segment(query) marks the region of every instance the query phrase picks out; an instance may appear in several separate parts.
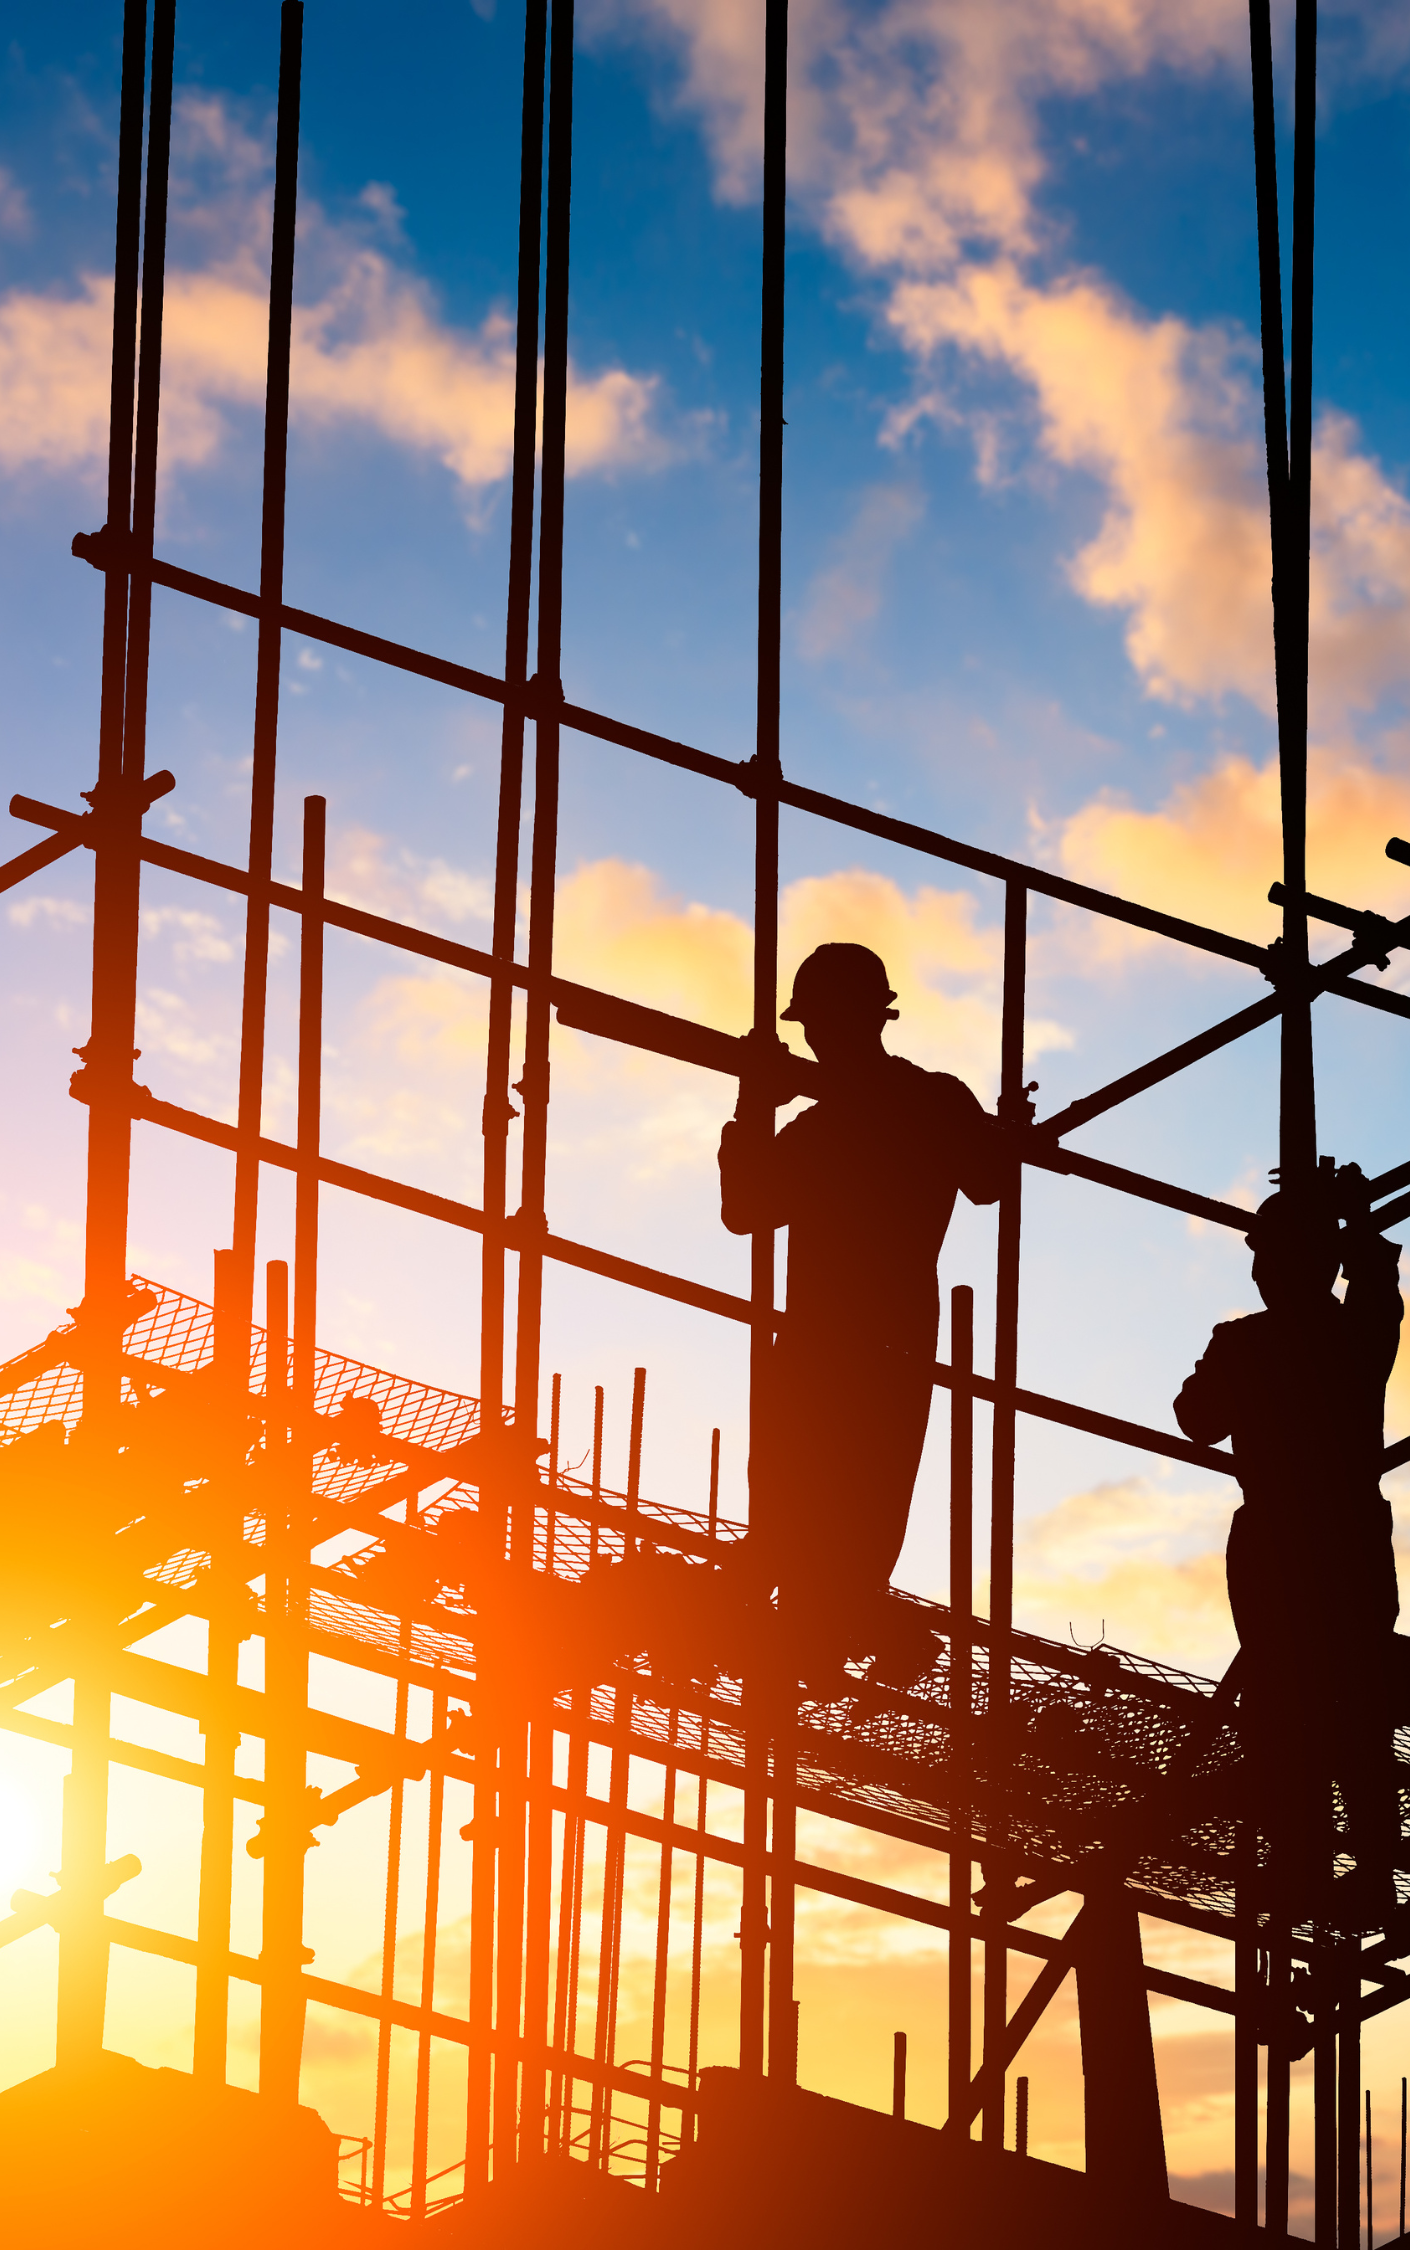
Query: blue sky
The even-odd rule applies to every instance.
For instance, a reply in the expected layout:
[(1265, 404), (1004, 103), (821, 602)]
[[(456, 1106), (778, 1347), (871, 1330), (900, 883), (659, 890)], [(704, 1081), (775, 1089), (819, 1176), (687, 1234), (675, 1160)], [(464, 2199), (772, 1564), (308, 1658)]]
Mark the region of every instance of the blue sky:
[[(784, 579), (784, 758), (789, 775), (1252, 938), (1271, 937), (1278, 865), (1246, 26), (1240, 1), (801, 0), (794, 14)], [(495, 671), (502, 665), (521, 17), (511, 4), (319, 7), (307, 9), (287, 591), (291, 602)], [(761, 9), (726, 0), (588, 0), (577, 68), (564, 674), (569, 697), (734, 757), (752, 748)], [(1407, 311), (1397, 263), (1410, 197), (1410, 34), (1390, 5), (1325, 7), (1318, 177), (1310, 879), (1355, 904), (1410, 910), (1410, 881), (1381, 856), (1387, 834), (1410, 831)], [(101, 585), (68, 544), (101, 521), (120, 10), (82, 3), (33, 13), (0, 64), (0, 631), (7, 786), (70, 805), (93, 778)], [(182, 6), (159, 551), (242, 586), (255, 583), (276, 6)], [(285, 648), (277, 872), (294, 879), (301, 796), (328, 796), (333, 886), (355, 901), (485, 944), (498, 743), (494, 709), (290, 639)], [(742, 798), (577, 738), (564, 752), (559, 959), (564, 972), (737, 1030), (747, 1021), (750, 814)], [(1230, 1646), (1219, 1559), (1233, 1489), (1194, 1472), (1027, 1423), (1020, 1444), (1019, 1616), (1212, 1669)], [(1241, 1242), (1068, 1182), (1030, 1187), (1020, 1380), (1159, 1424), (1213, 1320), (1253, 1303)], [(89, 864), (68, 861), (6, 901), (6, 1182), (0, 1194), (0, 1350), (41, 1335), (80, 1293), (83, 1115), (65, 1096), (71, 1048), (87, 1035)], [(740, 1288), (744, 1253), (718, 1229), (712, 1171), (725, 1082), (557, 1035), (549, 1213), (557, 1231)], [(990, 885), (787, 815), (783, 968), (826, 935), (876, 943), (902, 994), (895, 1046), (994, 1095), (1001, 901)], [(477, 1201), (481, 993), (336, 937), (329, 947), (327, 1147), (352, 1161)], [(594, 1382), (609, 1386), (609, 1463), (622, 1468), (631, 1366), (650, 1365), (646, 1485), (703, 1501), (709, 1427), (724, 1427), (726, 1505), (743, 1506), (742, 1340), (697, 1316), (560, 1272), (548, 1289), (546, 1366), (563, 1368), (569, 1450), (586, 1445)], [(1030, 1063), (1044, 1113), (1258, 995), (1256, 977), (1034, 907)], [(474, 1246), (326, 1197), (323, 1340), (434, 1380), (475, 1386)], [(150, 758), (179, 776), (152, 828), (222, 858), (243, 856), (255, 634), (157, 593)], [(139, 1076), (168, 1099), (232, 1116), (241, 929), (227, 902), (148, 877)], [(1255, 1202), (1275, 1156), (1276, 1039), (1267, 1032), (1076, 1137), (1076, 1144), (1226, 1198)], [(1317, 1009), (1323, 1148), (1374, 1171), (1405, 1157), (1402, 1026), (1326, 1000)], [(230, 1220), (226, 1159), (137, 1133), (132, 1263), (201, 1294)], [(900, 1575), (924, 1592), (943, 1590), (943, 1401)], [(267, 1131), (290, 1133), (294, 953), (276, 957)], [(993, 1221), (960, 1214), (941, 1279), (976, 1283), (986, 1352)], [(1284, 196), (1290, 183), (1289, 9), (1275, 7)], [(279, 1180), (266, 1190), (262, 1254), (288, 1253), (289, 1203)], [(1179, 2169), (1218, 2168), (1195, 2120)]]

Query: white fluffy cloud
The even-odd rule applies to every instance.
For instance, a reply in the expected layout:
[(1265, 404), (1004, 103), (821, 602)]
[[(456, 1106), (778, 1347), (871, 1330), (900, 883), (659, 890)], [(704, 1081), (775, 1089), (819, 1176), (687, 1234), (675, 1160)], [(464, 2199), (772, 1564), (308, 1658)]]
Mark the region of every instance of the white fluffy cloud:
[[(1126, 615), (1129, 656), (1152, 696), (1183, 702), (1235, 693), (1272, 708), (1267, 506), (1256, 373), (1247, 336), (1142, 313), (1093, 274), (1062, 271), (1056, 232), (1034, 201), (1047, 169), (1039, 122), (1044, 97), (1088, 95), (1162, 65), (1190, 75), (1247, 70), (1247, 17), (1238, 0), (1197, 0), (1176, 10), (1139, 0), (895, 0), (865, 10), (840, 0), (802, 0), (790, 24), (790, 177), (817, 224), (844, 256), (885, 283), (884, 318), (920, 373), (916, 399), (888, 425), (894, 441), (926, 410), (972, 422), (983, 475), (996, 475), (993, 376), (1019, 379), (1040, 456), (1095, 480), (1106, 502), (1099, 532), (1068, 563), (1072, 584), (1086, 600)], [(1410, 507), (1343, 417), (1329, 413), (1318, 430), (1314, 476), (1313, 715), (1327, 725), (1410, 683)], [(684, 67), (679, 98), (701, 116), (725, 196), (754, 193), (761, 122), (762, 19), (757, 9), (666, 0), (601, 0), (598, 21), (646, 23), (673, 40)], [(973, 412), (964, 400), (964, 372), (988, 377), (986, 405)]]
[[(1266, 715), (1273, 711), (1269, 536), (1256, 346), (1247, 332), (1142, 310), (1097, 274), (1065, 264), (1066, 243), (1038, 199), (1050, 165), (1041, 130), (1044, 99), (1085, 97), (1159, 67), (1247, 86), (1247, 16), (1241, 0), (1199, 0), (1175, 9), (1144, 0), (941, 0), (798, 0), (790, 21), (790, 177), (798, 201), (838, 252), (879, 286), (881, 319), (914, 368), (914, 388), (881, 433), (897, 449), (926, 416), (971, 431), (981, 480), (998, 483), (1030, 461), (1094, 487), (1101, 508), (1096, 531), (1065, 562), (1079, 597), (1124, 619), (1127, 655), (1150, 697), (1185, 707), (1238, 696)], [(1311, 613), (1312, 882), (1354, 902), (1406, 910), (1405, 883), (1382, 859), (1385, 837), (1403, 826), (1410, 756), (1384, 712), (1410, 690), (1410, 501), (1344, 415), (1325, 409), (1314, 434)], [(1275, 764), (1227, 753), (1153, 812), (1104, 795), (1037, 839), (1069, 870), (1096, 883), (1250, 932), (1280, 865)], [(648, 27), (676, 52), (678, 103), (700, 118), (725, 198), (755, 194), (761, 129), (762, 15), (731, 0), (701, 8), (677, 0), (596, 0), (599, 26)], [(876, 506), (859, 520), (861, 571), (823, 570), (799, 635), (804, 653), (823, 654), (878, 598)], [(1407, 42), (1382, 7), (1356, 4), (1341, 12), (1333, 75), (1402, 68)]]
[[(512, 324), (499, 312), (469, 331), (443, 321), (429, 290), (396, 256), (396, 211), (386, 191), (369, 191), (356, 218), (336, 225), (307, 200), (300, 215), (299, 301), (292, 330), (291, 407), (296, 428), (359, 428), (438, 461), (472, 494), (507, 474), (512, 450), (514, 357)], [(207, 462), (230, 436), (231, 416), (263, 404), (266, 371), (268, 262), (268, 150), (218, 99), (184, 97), (175, 119), (172, 251), (164, 305), (161, 458), (165, 470)], [(7, 406), (0, 432), (0, 469), (95, 472), (106, 458), (112, 307), (111, 280), (86, 273), (68, 294), (16, 289), (0, 298), (0, 384)], [(656, 465), (669, 455), (656, 418), (656, 380), (614, 367), (592, 374), (572, 367), (568, 395), (567, 463), (570, 474)]]

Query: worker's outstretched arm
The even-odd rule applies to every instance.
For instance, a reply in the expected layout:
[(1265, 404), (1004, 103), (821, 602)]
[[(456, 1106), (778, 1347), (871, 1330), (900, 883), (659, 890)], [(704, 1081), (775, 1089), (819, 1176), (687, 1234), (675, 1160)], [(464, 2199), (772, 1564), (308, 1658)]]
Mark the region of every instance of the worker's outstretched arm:
[(1012, 1135), (983, 1107), (968, 1086), (958, 1079), (951, 1079), (951, 1114), (946, 1120), (946, 1131), (953, 1133), (959, 1153), (958, 1182), (968, 1200), (978, 1206), (996, 1202), (1016, 1175), (1020, 1160)]

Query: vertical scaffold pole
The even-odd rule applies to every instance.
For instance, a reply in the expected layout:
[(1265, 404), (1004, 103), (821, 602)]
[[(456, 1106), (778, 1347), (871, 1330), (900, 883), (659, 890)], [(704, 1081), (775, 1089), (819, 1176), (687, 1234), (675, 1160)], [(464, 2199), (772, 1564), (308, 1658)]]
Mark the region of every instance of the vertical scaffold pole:
[[(605, 1852), (594, 2044), (595, 2067), (590, 2138), (592, 2161), (605, 2170), (610, 2167), (613, 2114), (611, 2075), (615, 2067), (627, 1837), (626, 1820), (631, 1761), (631, 1737), (635, 1698), (629, 1677), (619, 1678), (614, 1693), (614, 1713), (608, 1811), (604, 1839)], [(635, 1369), (630, 1426), (623, 1561), (635, 1552), (635, 1527), (639, 1517), (640, 1476), (644, 1427), (645, 1369)]]
[(264, 1459), (267, 1557), (265, 1618), (267, 1725), (265, 1752), (266, 1811), (263, 1826), (262, 1988), (260, 2026), (260, 2093), (291, 2105), (298, 2101), (304, 2017), (302, 1981), (307, 1761), (304, 1720), (307, 1703), (308, 1508), (301, 1491), (303, 1453), (289, 1446), (289, 1267), (284, 1261), (269, 1261), (266, 1272), (266, 1430)]
[(951, 1814), (949, 1897), (951, 1919), (948, 1946), (948, 2100), (951, 2113), (959, 2113), (967, 2094), (971, 2075), (972, 2015), (970, 1918), (972, 1881), (971, 1828), (972, 1769), (971, 1758), (973, 1643), (973, 1289), (962, 1285), (951, 1290), (950, 1607), (950, 1666)]
[[(282, 1964), (276, 1964), (276, 1993), (285, 1992), (276, 2027), (278, 2092), (296, 2101), (303, 2034), (302, 1953), (304, 1861), (309, 1838), (305, 1812), (309, 1581), (312, 1479), (316, 1447), (316, 1386), (324, 969), (324, 901), (326, 870), (326, 801), (319, 795), (304, 800), (302, 844), (292, 1346), (288, 1412), (291, 1443), (284, 1450), (277, 1415), (274, 1440), (283, 1457), (279, 1475), (287, 1507), (285, 1617), (269, 1654), (270, 1718), (268, 1828), (272, 1833), (272, 1857), (265, 1860), (265, 1881), (275, 1883)], [(271, 1266), (275, 1313), (287, 1312), (287, 1277)]]
[(233, 1229), (239, 1286), (252, 1304), (258, 1211), (270, 930), (270, 914), (281, 660), (291, 347), (303, 24), (302, 0), (283, 0), (281, 20), (264, 437), (259, 616), (253, 742), (245, 951), (242, 1003)]
[[(559, 784), (566, 401), (568, 341), (574, 25), (572, 0), (553, 0), (549, 54), (548, 182), (545, 245), (544, 358), (533, 827), (531, 857), (525, 1062), (520, 1083), (524, 1104), (514, 1407), (516, 1429), (532, 1434), (537, 1425), (540, 1367), (548, 1109), (550, 1092), (550, 985), (553, 955)], [(520, 2112), (518, 2055), (523, 2026), (528, 1730), (523, 1714), (512, 1715), (501, 1743), (499, 1777), (494, 2126), (495, 2166), (498, 2173), (517, 2159)], [(531, 1536), (511, 1529), (510, 1553), (531, 1568)], [(521, 1493), (512, 1505), (528, 1511)]]
[(1284, 553), (1275, 575), (1280, 786), (1284, 853), (1284, 977), (1294, 980), (1293, 996), (1283, 1009), (1280, 1123), (1280, 1178), (1295, 1186), (1315, 1173), (1317, 1148), (1311, 1000), (1306, 988), (1308, 958), (1306, 833), (1310, 560), (1310, 513), (1317, 22), (1317, 0), (1297, 0), (1292, 275), (1290, 298), (1290, 385), (1288, 415), (1288, 491)]
[[(700, 1725), (700, 1766), (697, 1791), (696, 1818), (697, 1843), (692, 1918), (691, 1969), (688, 2024), (687, 2085), (693, 2098), (698, 2096), (701, 2001), (702, 1997), (706, 1857), (704, 1843), (707, 1827), (707, 1806), (710, 1721), (707, 1697)], [(713, 1568), (718, 1521), (720, 1430), (712, 1429), (708, 1505), (708, 1533)], [(690, 2137), (694, 2139), (695, 2115), (690, 2113)], [(682, 2140), (687, 2138), (683, 2121)]]
[[(511, 1028), (523, 786), (524, 704), (531, 610), (536, 446), (547, 0), (527, 0), (522, 95), (514, 426), (505, 666), (506, 692), (501, 743), (486, 1082), (483, 1113), (485, 1218), (482, 1251), (480, 1396), (482, 1431), (498, 1432), (504, 1407), (505, 1267)], [(487, 2178), (492, 2140), (493, 2031), (495, 1982), (497, 1745), (483, 1714), (483, 1656), (480, 1652), (472, 1886), (465, 2178), (467, 2195)]]
[(660, 2087), (663, 2080), (674, 1853), (672, 1839), (675, 1817), (677, 1769), (673, 1756), (679, 1721), (679, 1710), (673, 1707), (669, 1719), (667, 1762), (664, 1769), (663, 1825), (658, 1884), (655, 1958), (653, 1971), (650, 2070), (652, 2089), (649, 2097), (645, 2175), (648, 2192), (659, 2186), (661, 2123)]
[[(120, 108), (107, 521), (111, 544), (104, 583), (97, 803), (103, 810), (95, 852), (91, 1027), (81, 1079), (89, 1107), (83, 1326), (87, 1329), (81, 1438), (94, 1479), (106, 1478), (121, 1395), (119, 1361), (125, 1284), (138, 933), (140, 790), (126, 792), (123, 759), (127, 649), (146, 27), (146, 0), (125, 0)], [(108, 1804), (109, 1685), (94, 1653), (85, 1652), (74, 1673), (72, 1766), (63, 1788), (62, 1861), (66, 1910), (59, 1945), (56, 2057), (59, 2067), (84, 2068), (102, 2047), (108, 1962), (103, 1910)]]
[(553, 950), (559, 787), (565, 458), (573, 103), (573, 0), (554, 0), (549, 55), (548, 177), (545, 246), (544, 349), (533, 833), (532, 837), (525, 1063), (520, 1083), (524, 1101), (524, 1143), (516, 1346), (515, 1415), (524, 1429), (536, 1423), (538, 1401), (549, 1091), (550, 996)]
[[(372, 2202), (379, 2211), (384, 2208), (390, 2101), (391, 2031), (390, 2003), (394, 1998), (405, 1802), (405, 1774), (399, 1768), (392, 1781), (389, 1797), (388, 1843), (385, 1876), (380, 1989), (384, 2010), (379, 2019), (374, 2101)], [(410, 1621), (403, 1616), (399, 1638), (393, 1737), (399, 1758), (404, 1753), (408, 1722)]]
[(1353, 1939), (1340, 1949), (1342, 1956), (1339, 2002), (1338, 2071), (1338, 2154), (1339, 2158), (1338, 2239), (1341, 2250), (1358, 2250), (1361, 2225), (1361, 2029), (1360, 2025), (1361, 1981), (1358, 1963), (1359, 1948)]
[[(1002, 2051), (1007, 2017), (1007, 1949), (1005, 1935), (1010, 1893), (1001, 1873), (1008, 1832), (1003, 1803), (1011, 1665), (1017, 1361), (1021, 1235), (1022, 1168), (1016, 1161), (1000, 1196), (995, 1317), (995, 1379), (991, 1471), (990, 1626), (988, 1723), (990, 1787), (995, 1795), (985, 1835), (994, 1848), (994, 1865), (985, 1886), (991, 1927), (984, 1939), (984, 2055), (987, 2062)], [(1019, 1127), (1027, 1117), (1023, 1064), (1026, 993), (1027, 893), (1020, 880), (1006, 884), (999, 1117), (1006, 1126)], [(1001, 2080), (984, 2109), (982, 2135), (986, 2145), (1004, 2145), (1006, 2096)]]
[(1314, 2083), (1314, 2238), (1318, 2250), (1337, 2250), (1337, 2033), (1338, 1967), (1335, 1941), (1320, 1933), (1313, 1950), (1313, 1995), (1315, 2014), (1313, 2075)]
[(193, 2070), (195, 2077), (223, 2086), (227, 2069), (235, 1761), (240, 1738), (237, 1710), (240, 1622), (237, 1605), (245, 1580), (241, 1569), (244, 1502), (243, 1420), (249, 1385), (249, 1334), (232, 1249), (215, 1252), (213, 1406), (216, 1431), (214, 1489), (210, 1505), (210, 1587), (204, 1716), (203, 1821), (199, 1883)]
[[(432, 1768), (429, 1790), (426, 1881), (422, 1939), (422, 1961), (413, 2134), (411, 2214), (413, 2221), (425, 2220), (426, 2208), (432, 2060), (431, 2024), (434, 1996), (444, 1813), (444, 1773), (439, 1764)], [(437, 1687), (433, 1699), (431, 1740), (439, 1739), (445, 1728), (447, 1705), (445, 1690)]]
[[(755, 820), (753, 997), (754, 1067), (741, 1083), (741, 1122), (755, 1141), (772, 1138), (774, 1111), (772, 1057), (777, 1039), (780, 731), (780, 654), (786, 220), (787, 0), (767, 0), (765, 25), (764, 130), (761, 301), (761, 393), (756, 749), (753, 765)], [(744, 1688), (745, 1760), (744, 1859), (741, 1925), (740, 2069), (754, 2075), (764, 2071), (767, 1930), (768, 1721), (773, 1700), (757, 1668)], [(751, 1454), (760, 1459), (768, 1358), (772, 1347), (776, 1247), (772, 1227), (758, 1227), (751, 1238)]]
[(480, 1398), (484, 1428), (495, 1429), (504, 1401), (505, 1279), (504, 1223), (507, 1204), (508, 1132), (514, 1112), (508, 1096), (523, 787), (524, 713), (531, 609), (535, 495), (547, 0), (527, 0), (522, 95), (514, 420), (505, 657), (506, 691), (501, 738), (486, 1085), (483, 1114), (484, 1160)]
[(1316, 1136), (1310, 1001), (1304, 989), (1307, 964), (1306, 852), (1312, 308), (1317, 22), (1315, 0), (1300, 0), (1297, 10), (1290, 400), (1286, 386), (1276, 158), (1276, 131), (1269, 0), (1249, 0), (1265, 433), (1268, 474), (1274, 644), (1285, 892), (1280, 977), (1284, 990), (1280, 1103), (1280, 1167), (1283, 1183), (1295, 1187), (1316, 1169)]
[(1235, 1986), (1234, 2069), (1235, 2219), (1240, 2228), (1252, 2230), (1258, 2225), (1259, 2175), (1259, 1959), (1256, 1886), (1258, 1863), (1258, 1831), (1254, 1822), (1246, 1818), (1238, 1823), (1235, 1845)]
[(1267, 2088), (1265, 2114), (1265, 2230), (1279, 2238), (1286, 2234), (1289, 2203), (1291, 1964), (1289, 1925), (1276, 1880), (1265, 1939), (1268, 1976)]

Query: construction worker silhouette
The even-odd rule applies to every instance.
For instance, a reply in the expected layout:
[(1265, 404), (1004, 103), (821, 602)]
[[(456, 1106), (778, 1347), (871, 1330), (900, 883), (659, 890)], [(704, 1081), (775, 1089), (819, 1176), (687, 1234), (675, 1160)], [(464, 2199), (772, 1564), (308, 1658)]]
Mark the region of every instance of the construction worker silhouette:
[[(1325, 1158), (1314, 1183), (1297, 1198), (1280, 1191), (1261, 1204), (1247, 1235), (1264, 1312), (1220, 1324), (1175, 1403), (1176, 1420), (1189, 1437), (1208, 1444), (1230, 1436), (1243, 1502), (1233, 1517), (1227, 1550), (1227, 1591), (1246, 1666), (1240, 1697), (1245, 1748), (1263, 1829), (1279, 1850), (1293, 1911), (1326, 1912), (1350, 1927), (1379, 1928), (1394, 1907), (1399, 1820), (1390, 1701), (1392, 1634), (1399, 1607), (1390, 1508), (1380, 1491), (1385, 1387), (1397, 1354), (1402, 1307), (1397, 1278), (1399, 1247), (1375, 1232), (1358, 1168), (1337, 1173)], [(1357, 1867), (1331, 1900), (1333, 1780), (1339, 1786)], [(1344, 1302), (1331, 1293), (1342, 1268), (1348, 1277)]]
[(809, 1645), (837, 1657), (884, 1591), (902, 1546), (929, 1415), (939, 1319), (937, 1261), (959, 1190), (977, 1204), (995, 1201), (1010, 1163), (998, 1127), (960, 1078), (924, 1070), (884, 1049), (882, 1031), (897, 1015), (885, 967), (876, 954), (856, 943), (819, 946), (799, 967), (784, 1021), (799, 1022), (823, 1073), (820, 1097), (776, 1134), (756, 1135), (737, 1119), (724, 1127), (720, 1149), (723, 1224), (735, 1234), (786, 1226), (789, 1235), (786, 1311), (770, 1357), (764, 1396), (756, 1402), (746, 1566), (755, 1586), (780, 1589), (780, 1605), (809, 1623)]

